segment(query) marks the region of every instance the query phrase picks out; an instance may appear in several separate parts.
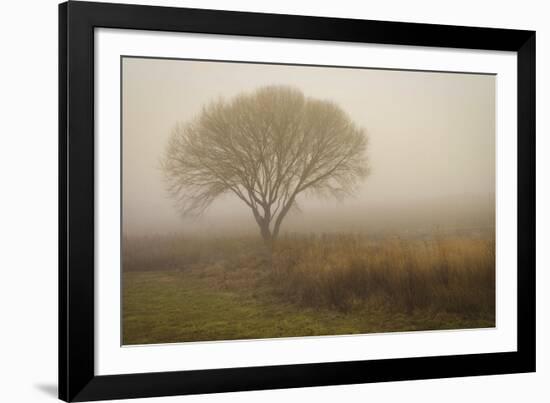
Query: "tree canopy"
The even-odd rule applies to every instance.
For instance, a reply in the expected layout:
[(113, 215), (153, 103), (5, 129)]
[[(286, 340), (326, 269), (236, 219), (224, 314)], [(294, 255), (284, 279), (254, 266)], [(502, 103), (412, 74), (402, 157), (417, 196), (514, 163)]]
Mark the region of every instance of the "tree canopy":
[(271, 242), (278, 236), (282, 222), (290, 210), (297, 205), (297, 196), (305, 192), (321, 195), (344, 196), (352, 192), (356, 184), (369, 174), (366, 153), (367, 137), (365, 130), (355, 125), (344, 111), (333, 102), (306, 97), (299, 89), (283, 86), (269, 86), (225, 100), (219, 100), (204, 106), (196, 118), (185, 124), (176, 124), (161, 162), (170, 193), (184, 214), (200, 214), (217, 198), (224, 194), (233, 194), (249, 207), (259, 227), (264, 241)]

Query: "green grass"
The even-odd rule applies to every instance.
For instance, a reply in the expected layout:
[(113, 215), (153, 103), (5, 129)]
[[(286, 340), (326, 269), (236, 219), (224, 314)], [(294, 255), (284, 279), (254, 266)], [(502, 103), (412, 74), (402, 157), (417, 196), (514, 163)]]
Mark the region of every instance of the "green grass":
[(455, 329), (494, 327), (494, 312), (471, 314), (463, 314), (426, 309), (416, 309), (411, 312), (389, 309), (387, 304), (359, 304), (344, 312), (324, 307), (313, 308), (289, 301), (270, 284), (265, 270), (249, 269), (226, 270), (216, 267), (198, 270), (132, 271), (123, 273), (123, 345), (218, 340), (247, 339), (388, 332), (439, 329)]

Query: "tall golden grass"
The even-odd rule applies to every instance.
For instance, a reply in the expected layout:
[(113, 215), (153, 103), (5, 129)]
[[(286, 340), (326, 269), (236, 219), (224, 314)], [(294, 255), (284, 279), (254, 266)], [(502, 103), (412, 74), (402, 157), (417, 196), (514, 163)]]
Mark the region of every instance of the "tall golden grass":
[(463, 313), (494, 312), (495, 300), (495, 240), (483, 239), (442, 237), (436, 236), (428, 240), (404, 239), (397, 238), (371, 242), (367, 237), (355, 235), (337, 235), (332, 236), (286, 239), (279, 241), (273, 262), (273, 275), (286, 297), (310, 306), (329, 306), (345, 311), (368, 300), (372, 307), (381, 306), (411, 312), (416, 309), (433, 309)]
[(476, 315), (493, 316), (495, 308), (495, 243), (492, 237), (454, 236), (443, 236), (435, 234), (426, 239), (408, 238), (374, 239), (360, 234), (332, 234), (328, 235), (294, 235), (282, 237), (277, 241), (271, 255), (266, 252), (261, 241), (254, 237), (207, 239), (180, 237), (163, 237), (123, 238), (123, 270), (128, 271), (161, 271), (170, 270), (187, 271), (212, 278), (212, 287), (222, 288), (233, 287), (237, 292), (241, 288), (267, 287), (282, 301), (310, 307), (329, 308), (344, 312), (360, 307), (368, 306), (373, 309), (393, 310), (411, 313), (417, 310), (431, 310), (435, 312), (455, 312), (464, 315)]

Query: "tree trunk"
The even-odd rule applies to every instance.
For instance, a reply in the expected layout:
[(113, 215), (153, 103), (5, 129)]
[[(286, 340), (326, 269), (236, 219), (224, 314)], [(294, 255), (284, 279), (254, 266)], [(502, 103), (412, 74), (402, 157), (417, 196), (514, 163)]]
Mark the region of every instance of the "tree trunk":
[(260, 226), (260, 230), (261, 234), (264, 244), (265, 249), (268, 268), (271, 270), (273, 261), (273, 247), (274, 237), (269, 228), (269, 223), (265, 223)]

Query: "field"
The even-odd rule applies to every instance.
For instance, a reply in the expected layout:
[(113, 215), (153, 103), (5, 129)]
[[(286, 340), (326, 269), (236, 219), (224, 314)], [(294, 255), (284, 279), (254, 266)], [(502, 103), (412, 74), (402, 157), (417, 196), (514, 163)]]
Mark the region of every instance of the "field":
[(400, 237), (373, 237), (357, 234), (285, 235), (277, 241), (270, 253), (257, 237), (192, 238), (183, 236), (125, 237), (123, 241), (123, 345), (138, 344), (348, 334), (424, 330), (495, 327), (495, 241), (489, 234), (456, 234)]

